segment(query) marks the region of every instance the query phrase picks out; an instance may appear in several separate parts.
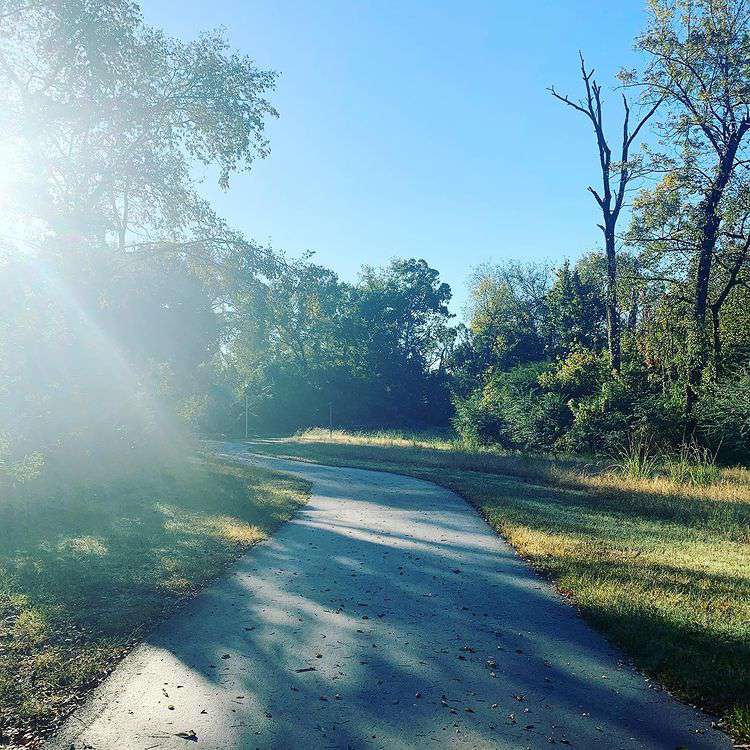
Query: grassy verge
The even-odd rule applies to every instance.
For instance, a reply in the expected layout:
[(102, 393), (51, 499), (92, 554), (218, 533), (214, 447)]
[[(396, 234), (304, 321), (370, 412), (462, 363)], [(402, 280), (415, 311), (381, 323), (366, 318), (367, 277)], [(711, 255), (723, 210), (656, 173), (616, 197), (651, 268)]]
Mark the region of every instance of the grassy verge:
[(268, 535), (307, 499), (309, 489), (304, 482), (259, 470), (202, 459), (131, 469), (114, 478), (52, 486), (48, 480), (0, 498), (0, 746), (38, 747), (42, 740), (83, 697), (86, 690), (97, 684), (154, 623), (202, 588), (248, 548)]
[(684, 485), (665, 476), (637, 479), (625, 478), (603, 465), (541, 457), (525, 457), (490, 451), (474, 451), (445, 440), (404, 436), (333, 433), (318, 430), (284, 440), (255, 442), (252, 450), (331, 464), (392, 471), (427, 479), (454, 490), (475, 505), (490, 523), (533, 565), (552, 576), (560, 590), (572, 598), (587, 619), (630, 654), (638, 665), (683, 699), (719, 714), (723, 727), (737, 739), (750, 740), (750, 475), (745, 469), (723, 469), (711, 486)]

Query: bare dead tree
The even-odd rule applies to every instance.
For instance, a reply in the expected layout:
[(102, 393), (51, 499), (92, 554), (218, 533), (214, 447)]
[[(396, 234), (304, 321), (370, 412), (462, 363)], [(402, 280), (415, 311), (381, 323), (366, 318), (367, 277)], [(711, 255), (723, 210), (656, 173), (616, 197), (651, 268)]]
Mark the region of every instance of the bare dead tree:
[(619, 151), (619, 160), (613, 161), (611, 148), (605, 133), (602, 102), (602, 89), (594, 77), (594, 68), (587, 69), (583, 55), (579, 52), (581, 74), (586, 98), (577, 101), (571, 100), (568, 95), (559, 94), (553, 86), (549, 90), (554, 97), (585, 116), (593, 126), (598, 152), (602, 181), (601, 190), (588, 186), (602, 213), (602, 223), (597, 224), (603, 233), (607, 263), (606, 309), (609, 357), (612, 369), (619, 372), (621, 365), (620, 322), (617, 292), (617, 250), (616, 237), (617, 223), (623, 208), (629, 184), (643, 174), (640, 166), (631, 159), (631, 149), (643, 127), (658, 109), (662, 99), (657, 100), (638, 120), (631, 130), (631, 111), (626, 95), (622, 96), (624, 111), (622, 134)]

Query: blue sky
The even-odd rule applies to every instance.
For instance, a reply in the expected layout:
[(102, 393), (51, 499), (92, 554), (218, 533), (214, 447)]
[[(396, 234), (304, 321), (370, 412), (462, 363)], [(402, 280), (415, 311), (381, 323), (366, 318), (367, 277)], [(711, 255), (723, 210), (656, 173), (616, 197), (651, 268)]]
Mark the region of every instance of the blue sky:
[[(394, 256), (426, 258), (454, 288), (454, 311), (459, 313), (466, 299), (466, 279), (472, 267), (487, 259), (558, 259), (575, 257), (599, 243), (595, 206), (585, 187), (597, 177), (593, 137), (583, 118), (552, 99), (546, 89), (553, 82), (559, 90), (579, 93), (577, 52), (582, 49), (604, 85), (612, 86), (617, 68), (637, 62), (631, 43), (645, 21), (643, 1), (561, 0), (554, 2), (384, 0), (374, 1), (304, 0), (142, 0), (145, 20), (183, 38), (193, 38), (200, 30), (226, 26), (231, 44), (282, 75), (273, 101), (281, 116), (268, 127), (272, 153), (248, 174), (236, 177), (225, 194), (206, 182), (204, 192), (234, 226), (293, 255), (313, 249), (316, 260), (352, 281), (363, 263), (379, 265)], [(621, 110), (616, 94), (610, 92), (608, 109), (615, 129)]]

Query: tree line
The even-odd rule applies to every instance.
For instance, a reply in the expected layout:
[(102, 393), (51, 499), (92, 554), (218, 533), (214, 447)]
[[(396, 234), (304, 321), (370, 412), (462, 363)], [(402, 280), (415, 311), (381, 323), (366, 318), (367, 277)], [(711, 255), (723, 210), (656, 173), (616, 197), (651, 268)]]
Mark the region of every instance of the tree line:
[(750, 127), (750, 10), (745, 0), (651, 0), (646, 30), (635, 40), (644, 65), (622, 73), (611, 97), (581, 55), (581, 96), (550, 91), (590, 129), (601, 181), (590, 188), (602, 235), (602, 247), (560, 264), (493, 263), (473, 270), (466, 326), (449, 313), (451, 290), (424, 259), (395, 259), (381, 268), (363, 267), (357, 281), (347, 283), (309, 257), (293, 259), (232, 229), (201, 196), (191, 165), (201, 162), (225, 189), (235, 174), (271, 153), (264, 125), (277, 115), (272, 103), (276, 75), (230, 47), (222, 33), (209, 33), (187, 43), (146, 25), (136, 4), (119, 0), (98, 3), (4, 0), (0, 4), (0, 129), (3, 139), (0, 329), (0, 459), (5, 477), (22, 477), (65, 444), (84, 454), (166, 436), (168, 425), (185, 424), (206, 434), (233, 434), (286, 431), (328, 423), (351, 428), (452, 429), (468, 440), (526, 450), (610, 452), (640, 429), (667, 449), (692, 441), (733, 459), (747, 458), (750, 429), (750, 213), (747, 146)]

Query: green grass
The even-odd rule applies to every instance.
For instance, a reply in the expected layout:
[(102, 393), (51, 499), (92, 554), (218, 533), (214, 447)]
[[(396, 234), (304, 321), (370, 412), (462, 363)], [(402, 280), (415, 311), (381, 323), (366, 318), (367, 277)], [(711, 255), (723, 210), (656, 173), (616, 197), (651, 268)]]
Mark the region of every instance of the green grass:
[(0, 745), (38, 747), (45, 736), (160, 618), (170, 613), (219, 574), (253, 544), (267, 537), (282, 521), (290, 517), (308, 497), (308, 485), (302, 481), (252, 468), (199, 459), (128, 467), (114, 476), (88, 476), (86, 480), (53, 482), (54, 470), (37, 483), (6, 491), (0, 499)]
[(750, 473), (744, 469), (718, 469), (713, 483), (676, 481), (666, 466), (648, 476), (627, 476), (606, 465), (545, 457), (527, 457), (488, 450), (475, 451), (445, 439), (391, 433), (355, 434), (317, 430), (283, 440), (254, 442), (252, 450), (330, 464), (393, 471), (429, 480), (454, 490), (475, 505), (485, 517), (531, 564), (553, 577), (559, 589), (572, 599), (587, 619), (629, 654), (639, 666), (683, 699), (719, 714), (723, 728), (737, 739), (750, 740)]

